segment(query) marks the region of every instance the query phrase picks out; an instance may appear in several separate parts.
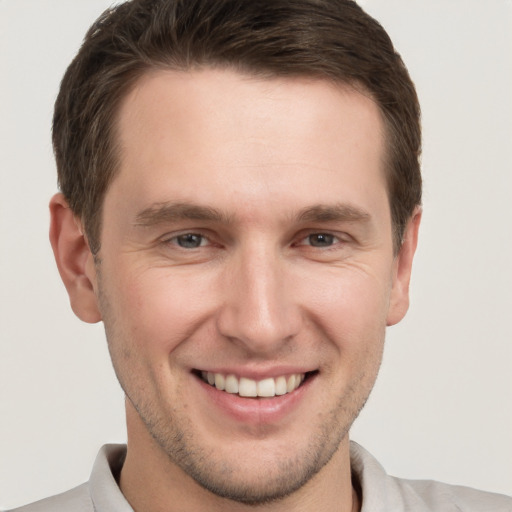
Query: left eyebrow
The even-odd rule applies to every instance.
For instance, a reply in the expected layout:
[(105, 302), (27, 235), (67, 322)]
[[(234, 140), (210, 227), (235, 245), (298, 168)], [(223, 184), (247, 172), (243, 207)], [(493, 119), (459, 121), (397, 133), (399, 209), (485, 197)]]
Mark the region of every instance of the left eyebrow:
[(298, 222), (359, 222), (366, 223), (371, 220), (371, 215), (366, 211), (353, 205), (340, 203), (341, 204), (329, 205), (315, 205), (301, 210), (297, 216)]
[(187, 203), (156, 203), (138, 213), (134, 223), (136, 227), (149, 227), (164, 223), (175, 222), (181, 220), (193, 220), (213, 222), (220, 222), (229, 223), (230, 219), (224, 214), (215, 208)]

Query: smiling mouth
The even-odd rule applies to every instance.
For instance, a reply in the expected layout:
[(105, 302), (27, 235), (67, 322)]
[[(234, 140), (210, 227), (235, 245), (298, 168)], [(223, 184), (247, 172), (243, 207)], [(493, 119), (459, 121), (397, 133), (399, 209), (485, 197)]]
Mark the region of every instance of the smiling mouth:
[(232, 374), (226, 374), (202, 371), (195, 372), (202, 380), (218, 390), (233, 394), (237, 394), (241, 397), (247, 397), (251, 398), (264, 397), (266, 398), (285, 395), (294, 391), (299, 388), (308, 377), (315, 372), (300, 373), (280, 376), (273, 378), (266, 378), (259, 381), (244, 377), (238, 377)]

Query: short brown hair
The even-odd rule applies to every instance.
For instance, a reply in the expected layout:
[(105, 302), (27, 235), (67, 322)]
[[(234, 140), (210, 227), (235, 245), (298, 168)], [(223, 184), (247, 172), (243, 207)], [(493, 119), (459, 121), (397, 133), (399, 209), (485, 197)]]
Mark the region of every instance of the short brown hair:
[(105, 11), (89, 30), (77, 55), (65, 73), (55, 107), (53, 126), (53, 141), (60, 187), (75, 215), (82, 219), (92, 252), (97, 253), (100, 247), (101, 215), (104, 196), (117, 170), (118, 158), (115, 133), (116, 118), (120, 102), (143, 74), (152, 69), (170, 69), (185, 70), (202, 67), (225, 67), (263, 76), (306, 76), (323, 78), (360, 87), (367, 91), (378, 104), (385, 123), (387, 142), (386, 168), (395, 250), (399, 248), (405, 227), (415, 208), (421, 201), (421, 180), (419, 160), (421, 145), (420, 110), (415, 88), (401, 59), (384, 29), (352, 0), (132, 0)]

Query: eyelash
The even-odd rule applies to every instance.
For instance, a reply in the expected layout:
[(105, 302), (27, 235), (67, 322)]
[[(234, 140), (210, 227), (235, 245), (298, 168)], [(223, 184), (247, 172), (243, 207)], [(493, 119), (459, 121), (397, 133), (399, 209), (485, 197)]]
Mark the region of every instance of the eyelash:
[[(316, 233), (311, 233), (301, 239), (297, 245), (306, 245), (301, 243), (305, 240), (309, 239), (309, 244), (307, 244), (308, 247), (318, 248), (325, 249), (330, 249), (343, 241), (337, 236), (331, 233), (327, 232), (314, 232)], [(311, 241), (312, 237), (323, 238), (330, 243), (327, 245), (314, 245)]]
[[(183, 249), (187, 250), (196, 249), (204, 246), (203, 242), (209, 241), (208, 237), (200, 233), (191, 232), (187, 232), (177, 235), (175, 235), (169, 238), (164, 239), (163, 242), (165, 244), (170, 244), (175, 245)], [(179, 244), (179, 239), (184, 239), (187, 237), (195, 237), (200, 239), (199, 245), (195, 247), (187, 247)]]
[[(291, 244), (294, 246), (306, 246), (315, 249), (317, 248), (327, 250), (331, 249), (339, 244), (345, 242), (340, 237), (329, 232), (312, 232), (300, 238), (298, 242)], [(209, 237), (203, 234), (195, 232), (186, 232), (164, 239), (162, 242), (167, 245), (175, 245), (184, 250), (189, 250), (198, 249), (205, 246), (205, 242), (210, 242), (208, 245), (212, 245)], [(180, 244), (180, 239), (186, 239), (187, 237), (191, 238), (194, 237), (199, 239), (199, 245), (190, 247)], [(312, 237), (324, 238), (328, 243), (328, 245), (314, 245), (311, 241)], [(304, 243), (304, 241), (309, 239), (309, 243)]]

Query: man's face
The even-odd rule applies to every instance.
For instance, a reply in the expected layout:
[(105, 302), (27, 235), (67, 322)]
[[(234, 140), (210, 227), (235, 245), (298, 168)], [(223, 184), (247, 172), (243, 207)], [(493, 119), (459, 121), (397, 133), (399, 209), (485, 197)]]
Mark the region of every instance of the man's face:
[(381, 359), (386, 325), (398, 321), (404, 310), (399, 283), (399, 259), (393, 255), (391, 220), (383, 166), (384, 145), (382, 121), (375, 102), (352, 89), (317, 80), (295, 79), (263, 80), (226, 71), (204, 70), (185, 73), (159, 71), (144, 77), (124, 101), (119, 116), (120, 170), (105, 198), (96, 290), (116, 372), (128, 398), (128, 430), (166, 454), (171, 466), (179, 468), (217, 494), (244, 501), (277, 498), (298, 488), (347, 448), (347, 432), (371, 390)]

